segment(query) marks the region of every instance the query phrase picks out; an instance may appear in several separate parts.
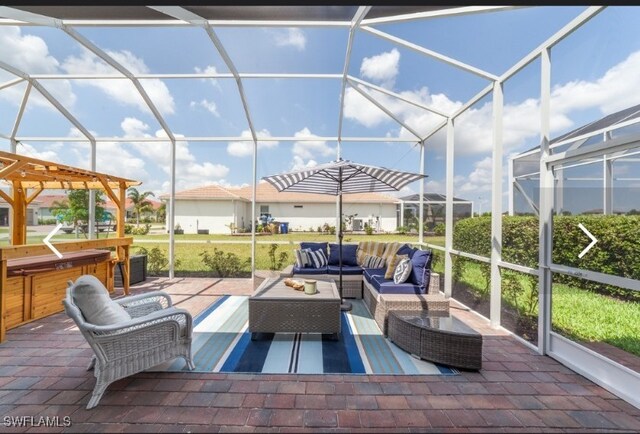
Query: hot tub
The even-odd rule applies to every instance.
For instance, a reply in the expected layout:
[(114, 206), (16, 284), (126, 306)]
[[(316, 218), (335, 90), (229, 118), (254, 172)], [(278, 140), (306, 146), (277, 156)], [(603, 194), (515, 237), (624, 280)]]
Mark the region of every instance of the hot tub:
[(75, 279), (84, 274), (93, 274), (108, 288), (113, 291), (110, 273), (111, 252), (105, 250), (90, 249), (64, 253), (63, 257), (59, 258), (53, 254), (13, 259), (7, 261), (7, 277), (5, 289), (6, 317), (6, 328), (10, 329), (23, 323), (47, 316), (63, 310), (62, 301), (66, 294), (67, 282)]

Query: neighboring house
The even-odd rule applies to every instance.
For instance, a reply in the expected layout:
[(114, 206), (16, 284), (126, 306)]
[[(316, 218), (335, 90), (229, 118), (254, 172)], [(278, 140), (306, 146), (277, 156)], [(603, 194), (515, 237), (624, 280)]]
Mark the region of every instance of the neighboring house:
[[(27, 225), (36, 225), (39, 214), (39, 208), (40, 204), (38, 200), (35, 200), (27, 206)], [(11, 207), (9, 205), (4, 199), (0, 198), (0, 226), (9, 226), (9, 219), (10, 211)]]
[[(176, 211), (175, 222), (187, 233), (197, 233), (197, 229), (208, 229), (210, 233), (230, 233), (231, 222), (238, 228), (251, 229), (251, 209), (252, 187), (233, 188), (216, 185), (209, 185), (176, 193)], [(289, 230), (296, 231), (314, 229), (325, 224), (334, 226), (336, 222), (336, 197), (329, 195), (279, 192), (270, 184), (261, 181), (256, 188), (256, 215), (269, 214), (276, 222), (288, 222)], [(377, 193), (343, 194), (343, 216), (353, 216), (353, 230), (363, 230), (365, 223), (370, 224), (377, 231), (394, 231), (397, 226), (397, 198), (388, 195)], [(168, 195), (161, 195), (161, 200), (168, 200)]]

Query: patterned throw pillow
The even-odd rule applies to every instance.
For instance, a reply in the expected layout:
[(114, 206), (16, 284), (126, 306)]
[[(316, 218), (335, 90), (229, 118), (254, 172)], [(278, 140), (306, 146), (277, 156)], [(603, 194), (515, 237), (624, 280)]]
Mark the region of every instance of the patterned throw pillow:
[(294, 252), (295, 259), (296, 263), (296, 267), (301, 268), (307, 267), (312, 265), (309, 255), (310, 249), (295, 249)]
[(384, 258), (377, 256), (370, 255), (366, 255), (362, 263), (362, 267), (365, 268), (375, 269), (382, 268), (385, 266), (385, 262)]
[(408, 255), (395, 255), (391, 260), (387, 262), (387, 269), (384, 278), (387, 279), (393, 279), (394, 274), (397, 266), (400, 261), (404, 259), (409, 259)]
[(309, 257), (313, 266), (313, 268), (323, 268), (327, 266), (328, 262), (328, 260), (325, 254), (322, 250), (314, 250), (316, 251), (312, 251), (308, 252)]
[(400, 284), (406, 282), (411, 273), (412, 269), (412, 263), (410, 258), (407, 258), (400, 261), (397, 266), (394, 273), (393, 279), (395, 284)]

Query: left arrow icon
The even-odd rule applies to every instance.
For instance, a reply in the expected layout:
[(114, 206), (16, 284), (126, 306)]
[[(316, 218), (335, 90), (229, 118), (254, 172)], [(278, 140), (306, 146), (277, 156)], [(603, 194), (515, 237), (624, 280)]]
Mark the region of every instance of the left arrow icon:
[(59, 257), (57, 258), (62, 258), (63, 256), (50, 242), (50, 240), (60, 229), (63, 225), (61, 222), (43, 239), (43, 243)]

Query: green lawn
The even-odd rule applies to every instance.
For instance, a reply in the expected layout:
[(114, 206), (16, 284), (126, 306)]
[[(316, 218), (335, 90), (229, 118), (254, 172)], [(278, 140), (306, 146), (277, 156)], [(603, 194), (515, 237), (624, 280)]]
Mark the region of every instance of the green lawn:
[[(554, 331), (575, 340), (589, 342), (605, 342), (631, 353), (640, 356), (640, 320), (640, 302), (622, 301), (608, 296), (554, 282), (552, 294), (552, 324)], [(468, 262), (465, 267), (460, 280), (469, 286), (480, 292), (486, 281), (478, 263)], [(520, 305), (524, 304), (524, 296), (518, 300)]]

